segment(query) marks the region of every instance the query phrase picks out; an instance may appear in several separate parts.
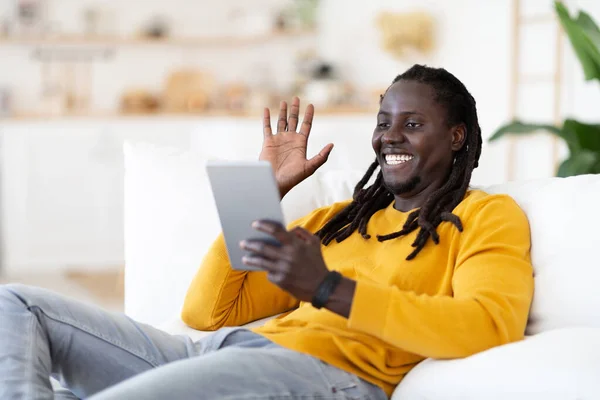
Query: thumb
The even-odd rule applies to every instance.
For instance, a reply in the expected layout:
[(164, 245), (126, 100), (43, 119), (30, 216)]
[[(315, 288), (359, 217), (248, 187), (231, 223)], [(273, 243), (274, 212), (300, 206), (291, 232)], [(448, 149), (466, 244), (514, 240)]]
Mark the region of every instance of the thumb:
[(312, 174), (319, 168), (327, 161), (330, 154), (334, 146), (331, 142), (323, 148), (317, 155), (312, 158), (307, 162), (309, 171)]

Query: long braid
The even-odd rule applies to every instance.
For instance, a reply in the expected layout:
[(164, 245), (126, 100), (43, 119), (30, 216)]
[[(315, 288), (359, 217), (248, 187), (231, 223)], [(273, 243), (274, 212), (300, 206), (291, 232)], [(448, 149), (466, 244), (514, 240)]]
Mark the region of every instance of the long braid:
[(354, 190), (353, 202), (324, 225), (317, 235), (321, 238), (323, 244), (328, 245), (334, 238), (340, 241), (349, 236), (352, 232), (340, 240), (338, 239), (343, 234), (342, 229), (355, 221), (360, 209), (366, 204), (371, 204), (371, 200), (372, 194), (377, 188), (376, 184), (365, 190), (364, 186), (369, 180), (378, 166), (378, 161), (376, 160), (368, 169), (363, 178), (359, 181)]
[(361, 191), (372, 176), (374, 172), (377, 168), (379, 165), (377, 158), (369, 167), (366, 173), (360, 181), (359, 181), (354, 190), (353, 197), (356, 198), (357, 194)]
[[(463, 228), (460, 218), (451, 212), (463, 199), (468, 189), (473, 170), (477, 168), (482, 146), (481, 130), (478, 123), (475, 100), (460, 81), (444, 69), (437, 69), (416, 65), (394, 79), (393, 84), (401, 80), (420, 82), (431, 86), (436, 94), (436, 101), (446, 106), (448, 113), (448, 124), (453, 125), (463, 123), (466, 128), (466, 139), (462, 148), (456, 152), (453, 165), (446, 182), (426, 199), (420, 209), (411, 212), (400, 231), (376, 236), (379, 241), (392, 240), (420, 229), (412, 245), (415, 249), (407, 256), (407, 260), (414, 259), (425, 246), (430, 238), (436, 245), (440, 240), (437, 228), (441, 222), (449, 222), (462, 232)], [(393, 194), (384, 186), (381, 170), (372, 186), (364, 187), (371, 178), (379, 165), (377, 159), (369, 168), (354, 189), (353, 200), (350, 204), (322, 227), (317, 234), (325, 246), (335, 240), (341, 242), (357, 231), (365, 240), (370, 238), (367, 229), (369, 220), (376, 212), (389, 206), (394, 198)]]

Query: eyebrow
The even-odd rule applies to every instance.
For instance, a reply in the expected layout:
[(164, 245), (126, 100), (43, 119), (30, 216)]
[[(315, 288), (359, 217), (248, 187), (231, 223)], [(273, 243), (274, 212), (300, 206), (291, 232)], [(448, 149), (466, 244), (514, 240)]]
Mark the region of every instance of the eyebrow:
[[(402, 116), (409, 115), (419, 115), (423, 116), (423, 114), (416, 111), (404, 111), (397, 114), (398, 115)], [(384, 111), (379, 111), (377, 115), (383, 115), (387, 116), (391, 115), (391, 113)]]

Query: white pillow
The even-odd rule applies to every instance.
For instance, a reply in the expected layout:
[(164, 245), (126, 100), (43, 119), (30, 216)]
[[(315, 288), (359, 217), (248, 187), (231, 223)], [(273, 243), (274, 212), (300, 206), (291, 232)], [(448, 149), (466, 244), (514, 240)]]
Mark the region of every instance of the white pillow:
[(152, 324), (159, 324), (179, 313), (186, 292), (203, 256), (220, 230), (220, 225), (204, 168), (204, 162), (197, 153), (147, 144), (126, 144), (124, 148), (125, 154), (125, 283), (126, 287), (125, 308), (128, 315), (139, 321)]
[(573, 326), (600, 327), (600, 292), (597, 287), (600, 280), (600, 261), (598, 228), (600, 224), (600, 213), (597, 208), (600, 203), (600, 175), (587, 175), (567, 178), (554, 178), (514, 183), (492, 187), (487, 190), (493, 193), (507, 193), (514, 198), (527, 215), (530, 223), (532, 239), (532, 261), (535, 273), (535, 292), (527, 330), (527, 334), (534, 334), (552, 329)]

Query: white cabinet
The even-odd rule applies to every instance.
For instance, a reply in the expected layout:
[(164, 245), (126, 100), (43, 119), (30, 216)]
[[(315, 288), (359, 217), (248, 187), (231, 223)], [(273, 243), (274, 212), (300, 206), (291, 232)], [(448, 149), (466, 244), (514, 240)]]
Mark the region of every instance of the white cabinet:
[(30, 123), (7, 123), (0, 125), (0, 132), (2, 136), (1, 167), (3, 262), (3, 267), (7, 272), (29, 269), (39, 270), (70, 267), (83, 268), (98, 268), (123, 265), (123, 180), (124, 176), (122, 148), (124, 140), (140, 140), (176, 146), (188, 146), (192, 123), (154, 123), (140, 119), (107, 122), (84, 120), (67, 120)]
[(17, 129), (4, 132), (5, 160), (3, 167), (5, 203), (7, 214), (5, 229), (7, 267), (23, 265), (34, 266), (47, 266), (102, 262), (118, 262), (122, 238), (114, 228), (118, 226), (118, 202), (114, 196), (123, 192), (119, 184), (122, 164), (118, 156), (118, 146), (109, 153), (98, 145), (98, 132), (93, 129), (70, 129), (63, 126), (42, 129)]

